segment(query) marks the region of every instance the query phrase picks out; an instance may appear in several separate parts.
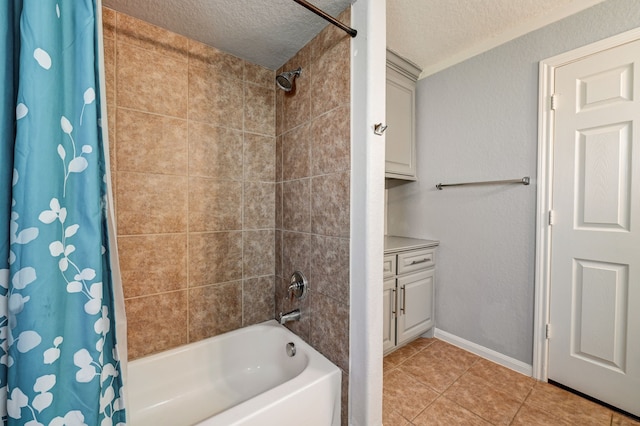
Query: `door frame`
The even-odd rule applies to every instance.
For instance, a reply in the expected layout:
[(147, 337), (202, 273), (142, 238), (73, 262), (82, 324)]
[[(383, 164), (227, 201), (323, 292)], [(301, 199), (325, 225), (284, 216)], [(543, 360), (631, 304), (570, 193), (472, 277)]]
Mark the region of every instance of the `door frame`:
[(549, 214), (552, 204), (553, 164), (553, 145), (554, 113), (551, 107), (551, 98), (555, 84), (555, 72), (556, 68), (579, 60), (602, 51), (635, 41), (640, 39), (640, 28), (636, 28), (591, 44), (539, 61), (538, 134), (537, 204), (536, 219), (536, 242), (534, 312), (533, 378), (546, 382), (548, 378), (548, 340), (546, 336), (550, 311), (549, 307), (550, 283), (551, 242), (551, 227), (549, 223)]

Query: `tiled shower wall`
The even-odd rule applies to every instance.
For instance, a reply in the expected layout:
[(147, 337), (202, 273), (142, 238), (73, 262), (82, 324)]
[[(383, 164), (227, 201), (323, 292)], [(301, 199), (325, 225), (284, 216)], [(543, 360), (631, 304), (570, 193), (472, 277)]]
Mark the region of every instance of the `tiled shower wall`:
[[(299, 308), (303, 311), (301, 321), (287, 325), (343, 370), (343, 424), (346, 420), (349, 361), (349, 330), (350, 276), (349, 272), (350, 214), (350, 37), (340, 30), (329, 25), (280, 69), (286, 71), (302, 67), (302, 73), (296, 80), (296, 90), (288, 93), (278, 90), (276, 95), (277, 173), (276, 182), (276, 307), (279, 312)], [(308, 277), (310, 289), (308, 297), (301, 301), (290, 301), (286, 292), (290, 276), (296, 270), (300, 270)], [(343, 22), (350, 23), (350, 12), (348, 8), (338, 19)]]
[(276, 157), (274, 72), (126, 15), (104, 8), (103, 14), (112, 178), (115, 196), (118, 242), (128, 324), (128, 344), (130, 360), (255, 323), (274, 318)]

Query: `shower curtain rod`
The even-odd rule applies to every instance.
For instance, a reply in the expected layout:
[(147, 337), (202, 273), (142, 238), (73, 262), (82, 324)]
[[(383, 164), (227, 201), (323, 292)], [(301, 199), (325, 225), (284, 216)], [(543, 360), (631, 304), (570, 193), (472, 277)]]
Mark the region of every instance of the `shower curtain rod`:
[(513, 184), (511, 183), (517, 184), (530, 185), (530, 179), (528, 176), (520, 179), (502, 180), (492, 181), (470, 182), (463, 183), (445, 184), (439, 183), (435, 186), (438, 190), (442, 190), (444, 187), (455, 186), (478, 185), (504, 184)]
[(309, 3), (305, 0), (293, 0), (297, 3), (301, 5), (317, 15), (323, 18), (341, 29), (346, 32), (352, 37), (356, 37), (357, 33), (357, 30), (345, 25), (330, 15), (313, 5)]

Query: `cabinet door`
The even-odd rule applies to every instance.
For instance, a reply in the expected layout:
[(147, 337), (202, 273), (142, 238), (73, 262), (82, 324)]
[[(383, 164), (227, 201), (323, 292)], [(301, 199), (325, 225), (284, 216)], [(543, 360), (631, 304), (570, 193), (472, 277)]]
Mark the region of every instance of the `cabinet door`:
[(383, 352), (386, 353), (395, 347), (396, 335), (396, 282), (395, 278), (384, 280), (384, 291), (383, 300), (384, 306), (383, 310), (384, 314), (383, 331)]
[(397, 279), (397, 286), (399, 294), (399, 308), (397, 324), (397, 343), (401, 344), (424, 333), (434, 325), (433, 312), (434, 314), (434, 280), (435, 276), (433, 267), (430, 269), (404, 276)]
[(415, 83), (395, 70), (387, 68), (386, 95), (386, 119), (388, 128), (385, 133), (386, 141), (385, 171), (387, 177), (416, 180), (415, 147)]

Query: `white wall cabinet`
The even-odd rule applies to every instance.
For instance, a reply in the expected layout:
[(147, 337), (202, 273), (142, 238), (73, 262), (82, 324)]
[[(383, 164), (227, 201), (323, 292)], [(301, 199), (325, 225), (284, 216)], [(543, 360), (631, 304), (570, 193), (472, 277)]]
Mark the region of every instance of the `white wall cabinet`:
[(383, 350), (385, 354), (425, 333), (434, 326), (435, 254), (435, 248), (412, 250), (384, 256), (384, 315)]
[(415, 89), (417, 79), (421, 70), (414, 64), (391, 51), (387, 50), (386, 85), (386, 119), (387, 129), (385, 133), (386, 137), (385, 177), (390, 178), (409, 180), (416, 180), (415, 114)]

